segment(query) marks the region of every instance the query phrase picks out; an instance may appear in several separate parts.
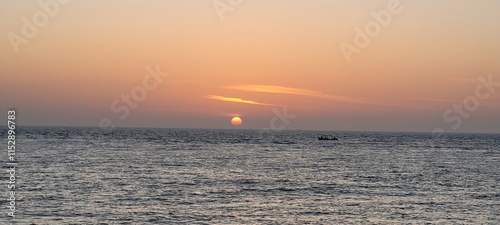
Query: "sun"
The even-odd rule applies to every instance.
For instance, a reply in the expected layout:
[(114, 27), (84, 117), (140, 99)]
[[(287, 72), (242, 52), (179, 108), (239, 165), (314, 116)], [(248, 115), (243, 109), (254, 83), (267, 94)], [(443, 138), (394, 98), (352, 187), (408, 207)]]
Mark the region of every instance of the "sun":
[(234, 126), (240, 126), (242, 123), (242, 121), (240, 117), (233, 117), (231, 121), (231, 124)]

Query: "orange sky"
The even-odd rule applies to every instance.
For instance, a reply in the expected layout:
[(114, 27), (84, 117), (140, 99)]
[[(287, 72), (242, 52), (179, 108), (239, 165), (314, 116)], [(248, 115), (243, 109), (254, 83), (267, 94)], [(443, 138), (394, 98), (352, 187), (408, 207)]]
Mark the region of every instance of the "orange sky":
[[(221, 20), (211, 1), (184, 0), (180, 1), (73, 1), (50, 8), (53, 14), (26, 42), (12, 47), (12, 33), (23, 37), (24, 18), (32, 22), (34, 15), (47, 12), (35, 1), (0, 1), (0, 31), (4, 36), (0, 42), (0, 111), (13, 107), (19, 111), (19, 122), (27, 125), (98, 126), (104, 117), (117, 126), (211, 128), (231, 128), (231, 116), (241, 116), (244, 122), (239, 128), (269, 128), (275, 109), (296, 115), (285, 129), (431, 131), (436, 128), (455, 132), (500, 132), (500, 87), (496, 87), (487, 98), (478, 101), (480, 105), (466, 118), (460, 115), (461, 125), (455, 128), (458, 113), (448, 114), (448, 121), (442, 117), (455, 104), (462, 104), (470, 96), (474, 97), (480, 76), (487, 78), (490, 73), (494, 81), (500, 82), (500, 18), (498, 1), (400, 1), (386, 26), (379, 25), (381, 30), (370, 39), (370, 43), (347, 60), (340, 46), (343, 42), (355, 47), (356, 27), (365, 32), (365, 25), (378, 21), (371, 14), (389, 11), (393, 1), (335, 1), (331, 0), (291, 1), (243, 0), (240, 5), (230, 6), (233, 10), (224, 13)], [(146, 67), (155, 68), (169, 74), (133, 108), (121, 102), (112, 107), (113, 102), (141, 87), (148, 74)], [(129, 108), (126, 116), (123, 110), (116, 110), (120, 106)]]

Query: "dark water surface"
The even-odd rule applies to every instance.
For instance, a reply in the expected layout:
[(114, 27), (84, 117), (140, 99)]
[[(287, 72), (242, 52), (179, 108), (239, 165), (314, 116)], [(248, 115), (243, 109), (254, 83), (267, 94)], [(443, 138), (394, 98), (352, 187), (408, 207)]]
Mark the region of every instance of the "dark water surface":
[[(120, 129), (106, 131), (95, 128), (18, 128), (16, 157), (18, 157), (16, 219), (6, 217), (8, 210), (5, 200), (0, 224), (281, 224), (500, 224), (500, 135), (476, 134), (447, 134), (437, 140), (424, 133), (386, 133), (290, 131), (261, 133), (257, 130), (136, 129)], [(315, 137), (320, 134), (332, 134), (339, 137), (340, 141), (320, 141)], [(2, 196), (8, 199), (6, 183), (8, 174), (4, 165)], [(6, 129), (1, 135), (6, 141)]]

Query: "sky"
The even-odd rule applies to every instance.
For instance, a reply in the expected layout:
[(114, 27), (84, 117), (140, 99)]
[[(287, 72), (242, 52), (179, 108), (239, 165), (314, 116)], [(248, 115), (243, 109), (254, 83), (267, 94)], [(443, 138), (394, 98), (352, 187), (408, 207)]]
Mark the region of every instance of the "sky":
[[(408, 0), (367, 1), (307, 0), (274, 1), (264, 0), (124, 0), (120, 1), (74, 0), (52, 0), (30, 1), (0, 0), (0, 74), (0, 112), (13, 108), (17, 110), (18, 124), (29, 126), (94, 126), (186, 128), (349, 130), (356, 131), (404, 131), (485, 132), (500, 133), (500, 1), (492, 0), (471, 1), (459, 0), (426, 1)], [(235, 115), (241, 117), (243, 124), (235, 128), (230, 122)]]

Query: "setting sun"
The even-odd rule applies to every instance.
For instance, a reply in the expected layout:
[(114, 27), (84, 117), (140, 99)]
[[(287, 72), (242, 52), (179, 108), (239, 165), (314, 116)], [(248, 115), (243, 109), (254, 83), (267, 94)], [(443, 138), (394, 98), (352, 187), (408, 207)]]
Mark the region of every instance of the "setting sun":
[(1, 185), (4, 224), (92, 224), (96, 223), (175, 224), (187, 221), (191, 224), (379, 224), (462, 223), (473, 224), (500, 224), (500, 174), (500, 0), (469, 1), (465, 0), (382, 0), (376, 1), (354, 0), (270, 0), (82, 0), (42, 0), (30, 1), (0, 0), (0, 115), (0, 157), (5, 164), (2, 176), (9, 174), (8, 185)]
[(231, 121), (231, 124), (234, 126), (240, 126), (242, 123), (242, 121), (240, 117), (233, 117)]

